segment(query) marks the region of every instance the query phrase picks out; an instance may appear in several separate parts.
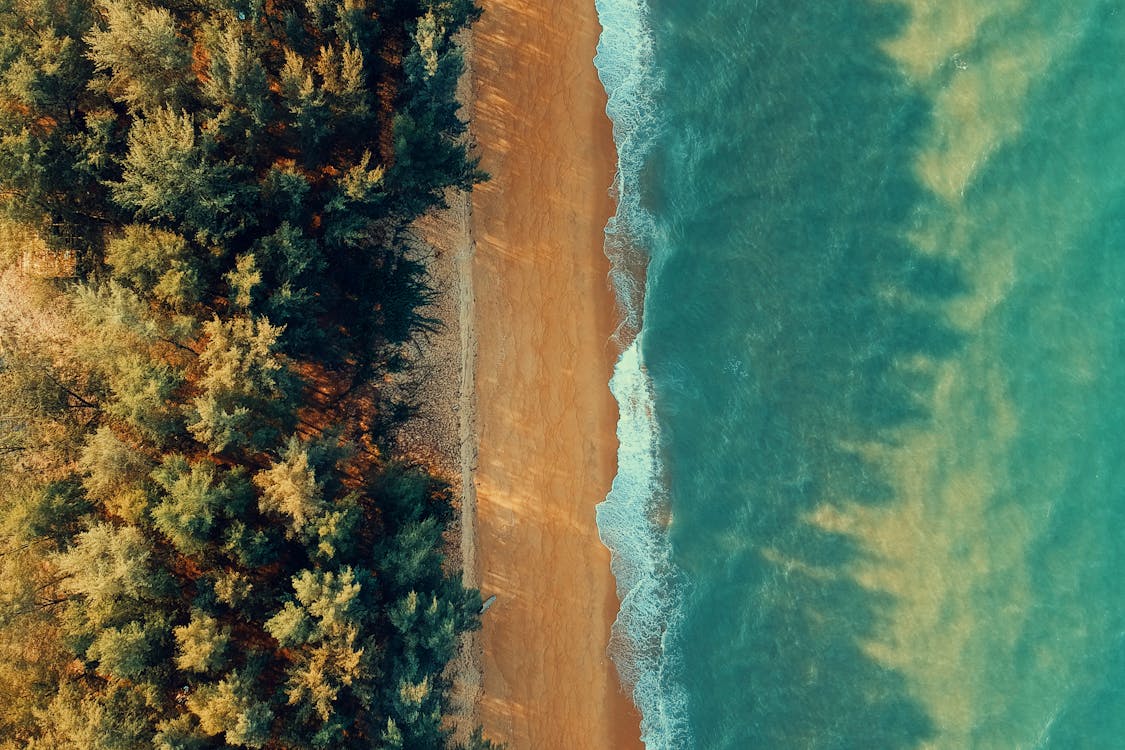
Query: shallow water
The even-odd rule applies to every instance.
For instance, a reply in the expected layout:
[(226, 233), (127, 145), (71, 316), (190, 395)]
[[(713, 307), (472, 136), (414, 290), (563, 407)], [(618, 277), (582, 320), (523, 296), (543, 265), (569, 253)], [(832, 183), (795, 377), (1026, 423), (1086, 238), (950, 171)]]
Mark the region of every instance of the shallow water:
[[(614, 384), (623, 412), (621, 474), (598, 519), (626, 599), (613, 648), (644, 715), (649, 748), (1109, 748), (1125, 746), (1125, 446), (1125, 362), (1120, 325), (1125, 319), (1125, 15), (1114, 2), (1046, 0), (927, 0), (839, 3), (797, 0), (598, 0), (605, 33), (598, 59), (619, 143), (621, 208), (606, 241), (613, 258), (638, 247), (649, 257), (641, 332), (620, 363)], [(640, 319), (627, 258), (618, 277), (636, 326)]]

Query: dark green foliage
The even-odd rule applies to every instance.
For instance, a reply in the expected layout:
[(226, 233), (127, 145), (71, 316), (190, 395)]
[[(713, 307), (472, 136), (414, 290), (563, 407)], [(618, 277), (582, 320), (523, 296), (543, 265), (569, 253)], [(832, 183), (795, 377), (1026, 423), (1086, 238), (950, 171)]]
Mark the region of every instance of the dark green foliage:
[(268, 76), (261, 62), (262, 51), (249, 34), (245, 33), (240, 24), (228, 19), (227, 23), (212, 25), (204, 36), (210, 63), (207, 77), (202, 86), (202, 93), (206, 102), (218, 111), (212, 122), (218, 139), (223, 142), (234, 145), (245, 154), (253, 154), (266, 144), (266, 130), (276, 119), (276, 105), (270, 96)]
[(94, 25), (97, 11), (88, 0), (3, 0), (0, 4), (0, 126), (0, 173), (3, 177), (3, 209), (12, 217), (40, 226), (45, 220), (100, 223), (117, 213), (108, 202), (102, 180), (112, 177), (122, 138), (109, 97), (90, 89), (93, 68), (86, 39)]
[(177, 229), (203, 245), (222, 244), (251, 228), (249, 220), (254, 191), (245, 167), (221, 157), (219, 145), (211, 134), (200, 129), (191, 114), (164, 105), (136, 119), (129, 133), (127, 154), (124, 160), (122, 180), (112, 184), (113, 199), (123, 208), (134, 212), (136, 217)]
[[(462, 63), (449, 37), (478, 15), (471, 2), (292, 1), (0, 0), (0, 207), (7, 219), (31, 227), (51, 247), (81, 253), (77, 283), (46, 283), (39, 298), (16, 299), (8, 271), (0, 270), (0, 290), (10, 309), (0, 320), (0, 580), (0, 747), (198, 750), (225, 748), (436, 748), (448, 745), (446, 668), (461, 633), (478, 626), (479, 596), (446, 570), (441, 549), (452, 511), (449, 489), (423, 470), (390, 459), (389, 433), (401, 409), (380, 388), (413, 336), (437, 324), (424, 315), (432, 294), (404, 239), (411, 221), (482, 177), (462, 144), (454, 90)], [(477, 736), (470, 748), (492, 747)]]
[[(431, 12), (419, 19), (415, 32), (415, 45), (405, 61), (407, 100), (394, 125), (395, 163), (390, 177), (401, 192), (396, 196), (402, 212), (420, 214), (442, 201), (440, 190), (446, 184), (468, 189), (483, 176), (454, 139), (464, 131), (465, 125), (458, 117), (454, 94), (463, 66), (459, 50), (453, 49), (444, 27), (435, 13)], [(440, 179), (434, 181), (430, 175), (440, 175)]]
[(49, 482), (33, 493), (28, 499), (21, 521), (26, 525), (25, 532), (29, 538), (58, 543), (73, 536), (79, 529), (81, 520), (85, 518), (92, 508), (78, 483), (73, 479)]
[(159, 499), (151, 509), (152, 524), (181, 552), (190, 555), (202, 555), (216, 540), (219, 527), (225, 519), (239, 518), (250, 504), (253, 492), (240, 467), (227, 471), (219, 471), (213, 463), (205, 460), (191, 465), (182, 455), (169, 455), (152, 475), (159, 488), (157, 492)]

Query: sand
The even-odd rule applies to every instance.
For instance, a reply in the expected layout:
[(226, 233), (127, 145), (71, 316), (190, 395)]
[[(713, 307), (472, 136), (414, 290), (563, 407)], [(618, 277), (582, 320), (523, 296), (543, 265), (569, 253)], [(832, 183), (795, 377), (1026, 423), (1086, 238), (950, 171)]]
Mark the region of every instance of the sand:
[(607, 750), (639, 748), (639, 716), (621, 689), (606, 653), (610, 625), (618, 609), (607, 553), (597, 537), (593, 507), (605, 497), (616, 469), (616, 406), (607, 388), (616, 352), (608, 340), (616, 324), (602, 229), (615, 207), (608, 197), (615, 159), (604, 95), (591, 62), (599, 29), (591, 0), (563, 0), (546, 8), (530, 8), (517, 0), (484, 0), (485, 16), (471, 34), (462, 35), (468, 67), (458, 94), (483, 166), (493, 177), (471, 195), (449, 193), (449, 210), (432, 213), (417, 224), (418, 252), (439, 295), (430, 314), (446, 323), (441, 331), (420, 340), (403, 388), (417, 395), (420, 411), (400, 436), (400, 448), (448, 478), (460, 500), (460, 521), (450, 534), (450, 566), (461, 568), (466, 584), (497, 598), (478, 633), (466, 634), (448, 673), (454, 684), (450, 709), (456, 739), (463, 740), (477, 723), (512, 750), (564, 748)]
[(616, 319), (602, 232), (615, 207), (608, 196), (616, 159), (603, 91), (592, 63), (599, 27), (592, 0), (483, 0), (484, 15), (473, 31), (470, 80), (472, 136), (490, 179), (471, 195), (472, 261), (472, 322), (475, 341), (475, 471), (466, 494), (477, 510), (467, 577), (497, 601), (484, 616), (481, 634), (483, 689), (477, 714), (489, 737), (507, 743), (511, 750), (639, 748), (639, 718), (606, 653), (611, 624), (618, 607), (608, 553), (597, 536), (594, 508), (606, 495), (616, 470), (616, 405), (607, 387), (617, 352), (609, 341)]
[[(475, 373), (476, 351), (472, 268), (474, 248), (472, 232), (470, 195), (453, 189), (446, 194), (447, 209), (426, 213), (413, 227), (417, 242), (412, 245), (416, 258), (426, 264), (429, 286), (437, 293), (426, 314), (442, 323), (437, 330), (418, 338), (406, 354), (409, 364), (402, 374), (401, 390), (417, 404), (417, 412), (398, 434), (398, 450), (448, 481), (460, 507), (446, 536), (446, 567), (452, 572), (459, 570), (467, 587), (481, 587), (476, 548), (476, 507), (474, 479), (477, 449)], [(461, 635), (458, 653), (446, 670), (452, 685), (448, 713), (455, 742), (465, 743), (479, 722), (478, 711), (482, 690), (480, 633), (472, 631)], [(460, 80), (457, 94), (463, 119), (471, 119), (473, 107), (471, 77), (472, 33), (464, 30), (457, 40), (466, 57), (466, 71)]]

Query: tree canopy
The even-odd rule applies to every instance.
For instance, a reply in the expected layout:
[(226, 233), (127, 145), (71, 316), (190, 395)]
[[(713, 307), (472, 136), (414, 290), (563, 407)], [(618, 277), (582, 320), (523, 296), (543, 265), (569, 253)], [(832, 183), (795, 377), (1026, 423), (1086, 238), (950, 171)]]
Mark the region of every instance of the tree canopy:
[[(435, 748), (449, 746), (447, 665), (461, 633), (479, 626), (480, 594), (465, 588), (442, 552), (453, 509), (450, 488), (421, 467), (394, 457), (387, 430), (405, 410), (383, 387), (409, 341), (431, 323), (422, 310), (432, 294), (409, 247), (409, 224), (484, 177), (464, 145), (454, 92), (463, 64), (452, 37), (480, 14), (468, 0), (0, 0), (0, 221), (37, 235), (52, 250), (77, 252), (77, 277), (61, 281), (23, 277), (10, 256), (0, 270), (0, 721), (0, 748)], [(492, 747), (477, 731), (469, 747)]]

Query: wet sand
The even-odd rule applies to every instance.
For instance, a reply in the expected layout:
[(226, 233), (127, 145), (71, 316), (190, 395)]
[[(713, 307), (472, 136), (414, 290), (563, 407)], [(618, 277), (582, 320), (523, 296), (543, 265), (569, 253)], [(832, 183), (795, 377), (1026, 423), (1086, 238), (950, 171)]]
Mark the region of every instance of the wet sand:
[(616, 405), (607, 387), (616, 353), (609, 340), (616, 322), (602, 230), (614, 207), (606, 192), (612, 181), (615, 157), (604, 94), (592, 63), (599, 27), (592, 0), (484, 0), (484, 15), (473, 31), (471, 61), (472, 135), (491, 180), (475, 189), (471, 199), (474, 257), (471, 270), (475, 340), (476, 523), (474, 556), (482, 594), (498, 598), (482, 620), (483, 690), (477, 714), (489, 738), (507, 743), (511, 750), (639, 748), (639, 716), (621, 688), (606, 652), (610, 628), (618, 606), (607, 553), (597, 536), (593, 506), (604, 498), (616, 471)]

